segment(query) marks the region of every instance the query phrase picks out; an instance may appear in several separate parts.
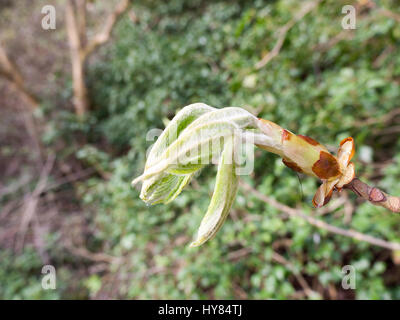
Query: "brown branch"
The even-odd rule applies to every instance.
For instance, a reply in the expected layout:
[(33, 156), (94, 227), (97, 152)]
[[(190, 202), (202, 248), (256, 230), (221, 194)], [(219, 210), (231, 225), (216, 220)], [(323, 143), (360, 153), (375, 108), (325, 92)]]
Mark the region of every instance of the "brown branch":
[(359, 122), (355, 123), (353, 126), (357, 128), (359, 127), (363, 127), (376, 124), (386, 124), (392, 120), (397, 116), (400, 115), (400, 108), (395, 108), (389, 112), (379, 117), (371, 117)]
[(298, 217), (303, 219), (309, 223), (314, 226), (328, 231), (329, 232), (369, 243), (374, 245), (392, 250), (400, 250), (400, 243), (393, 242), (389, 242), (375, 237), (364, 234), (354, 230), (344, 229), (331, 225), (323, 221), (303, 213), (302, 211), (289, 207), (281, 203), (274, 199), (264, 195), (255, 189), (245, 182), (241, 181), (240, 185), (247, 191), (262, 201), (266, 202), (273, 207), (287, 214), (292, 217)]
[(94, 36), (89, 42), (84, 51), (84, 55), (87, 56), (91, 54), (95, 49), (104, 44), (109, 40), (113, 29), (117, 22), (124, 12), (128, 9), (129, 5), (129, 0), (121, 0), (117, 5), (112, 13), (106, 20), (103, 30)]
[(26, 87), (21, 73), (16, 65), (11, 61), (0, 42), (0, 74), (8, 81), (12, 84), (16, 91), (20, 93), (25, 102), (33, 109), (39, 106), (38, 100), (33, 93), (29, 91)]
[(86, 14), (87, 12), (86, 7), (87, 1), (85, 0), (75, 0), (76, 6), (76, 15), (79, 34), (81, 46), (83, 47), (86, 46), (87, 42), (87, 32), (86, 34), (87, 24)]
[(65, 15), (66, 13), (66, 21), (67, 33), (70, 46), (70, 53), (72, 69), (73, 91), (74, 93), (73, 102), (76, 114), (82, 118), (88, 109), (89, 103), (88, 104), (87, 90), (85, 82), (84, 69), (85, 60), (82, 52), (81, 33), (77, 19), (74, 0), (67, 1)]
[(330, 49), (335, 46), (341, 41), (345, 40), (349, 40), (354, 36), (354, 32), (351, 30), (344, 29), (346, 30), (343, 30), (339, 33), (326, 42), (317, 44), (312, 47), (312, 50), (316, 50), (322, 52), (328, 51)]
[(53, 167), (55, 159), (55, 155), (49, 155), (45, 164), (40, 174), (40, 177), (36, 186), (32, 193), (28, 196), (27, 200), (24, 204), (24, 208), (20, 226), (19, 233), (19, 238), (17, 239), (16, 248), (17, 251), (21, 251), (23, 247), (26, 233), (30, 223), (34, 218), (36, 214), (37, 209), (39, 202), (39, 197), (46, 187), (49, 179), (50, 173)]
[(278, 55), (281, 49), (286, 38), (286, 36), (289, 30), (308, 13), (311, 11), (319, 4), (320, 0), (305, 3), (299, 12), (288, 22), (282, 27), (278, 31), (279, 36), (277, 41), (275, 45), (272, 50), (263, 56), (261, 60), (256, 63), (255, 68), (260, 69), (266, 65), (274, 58)]
[(378, 5), (374, 1), (368, 0), (367, 1), (365, 4), (366, 5), (370, 8), (372, 8), (377, 9), (378, 13), (379, 13), (384, 16), (394, 20), (399, 23), (400, 23), (400, 14), (392, 11), (386, 8), (382, 7)]
[(375, 187), (371, 187), (357, 178), (355, 178), (348, 184), (343, 187), (354, 192), (355, 194), (377, 206), (381, 206), (393, 212), (400, 212), (400, 197), (397, 197), (389, 195), (379, 189)]
[(389, 18), (393, 19), (397, 22), (400, 23), (400, 14), (396, 13), (385, 8), (382, 8), (379, 10), (381, 14)]
[(385, 48), (378, 57), (374, 60), (372, 64), (373, 68), (379, 68), (384, 62), (395, 50), (395, 46), (391, 45), (390, 45), (386, 47)]
[(89, 109), (89, 102), (85, 78), (85, 66), (89, 55), (101, 45), (106, 43), (110, 39), (112, 31), (116, 23), (122, 15), (129, 7), (129, 0), (121, 0), (112, 13), (106, 20), (103, 30), (94, 36), (91, 40), (87, 41), (86, 28), (86, 0), (68, 0), (65, 13), (66, 17), (67, 34), (70, 46), (70, 52), (72, 68), (72, 72), (74, 96), (74, 105), (76, 113), (81, 119)]
[[(307, 282), (302, 275), (301, 272), (297, 271), (293, 264), (281, 255), (275, 251), (272, 251), (272, 259), (278, 263), (286, 266), (293, 274), (303, 289), (305, 293), (309, 298), (315, 295), (313, 291), (309, 286)], [(228, 261), (235, 261), (245, 257), (253, 252), (252, 248), (246, 247), (229, 253), (227, 257)]]
[(300, 285), (303, 289), (304, 293), (310, 298), (315, 295), (314, 291), (312, 290), (305, 279), (302, 275), (301, 272), (297, 271), (293, 264), (284, 257), (278, 253), (274, 251), (273, 251), (272, 255), (272, 259), (281, 264), (286, 266), (294, 275), (297, 281), (298, 281)]
[(64, 246), (71, 254), (96, 262), (102, 262), (119, 264), (123, 260), (122, 257), (117, 257), (109, 255), (104, 253), (98, 252), (92, 252), (88, 251), (85, 247), (76, 247), (68, 241), (67, 242)]

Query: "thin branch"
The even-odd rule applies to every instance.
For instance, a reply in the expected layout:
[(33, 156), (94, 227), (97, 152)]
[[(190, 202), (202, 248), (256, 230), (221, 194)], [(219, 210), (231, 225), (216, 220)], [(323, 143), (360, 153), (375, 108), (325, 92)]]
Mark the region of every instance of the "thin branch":
[(340, 32), (326, 42), (317, 44), (312, 47), (312, 50), (323, 52), (327, 51), (338, 44), (341, 41), (346, 40), (350, 40), (354, 35), (354, 34), (353, 30), (349, 30), (345, 29)]
[(392, 120), (397, 116), (400, 115), (400, 108), (395, 108), (389, 112), (379, 117), (371, 117), (364, 120), (358, 122), (353, 125), (353, 127), (357, 128), (377, 124), (386, 124)]
[(260, 61), (256, 63), (255, 67), (257, 70), (262, 68), (270, 62), (274, 58), (278, 55), (284, 43), (287, 34), (290, 29), (308, 13), (311, 11), (319, 4), (320, 0), (305, 3), (299, 12), (288, 22), (282, 27), (278, 31), (279, 36), (277, 41), (275, 45), (271, 51), (264, 55)]
[(92, 53), (96, 49), (100, 46), (106, 43), (110, 38), (113, 29), (117, 22), (124, 12), (128, 9), (130, 0), (121, 0), (117, 5), (112, 13), (106, 20), (103, 30), (97, 34), (91, 39), (87, 45), (84, 50), (84, 56), (86, 57)]
[(315, 296), (315, 292), (311, 289), (307, 282), (300, 272), (297, 271), (293, 264), (284, 257), (278, 253), (274, 251), (272, 254), (272, 259), (281, 264), (286, 266), (294, 275), (297, 280), (303, 289), (304, 293), (310, 298), (313, 296)]
[(326, 206), (320, 208), (316, 208), (316, 213), (318, 216), (322, 216), (326, 214), (330, 213), (334, 211), (343, 205), (346, 205), (346, 199), (343, 197), (339, 197), (341, 198), (336, 199)]
[(239, 260), (244, 257), (251, 253), (253, 251), (251, 247), (245, 247), (228, 253), (227, 258), (230, 261), (235, 261)]
[(255, 189), (245, 182), (241, 181), (240, 185), (247, 191), (255, 196), (259, 199), (278, 209), (292, 217), (298, 217), (303, 219), (312, 225), (325, 230), (329, 232), (369, 243), (374, 245), (392, 250), (400, 250), (400, 243), (393, 242), (389, 242), (375, 237), (364, 234), (354, 230), (343, 229), (329, 224), (323, 221), (303, 213), (302, 211), (289, 207), (281, 203), (274, 199), (264, 195)]
[(392, 11), (386, 8), (382, 7), (378, 5), (374, 1), (368, 0), (367, 0), (366, 5), (367, 5), (371, 8), (377, 9), (378, 13), (382, 14), (384, 16), (392, 19), (399, 23), (400, 23), (400, 14)]
[(25, 236), (27, 230), (29, 225), (34, 218), (36, 214), (37, 207), (39, 203), (39, 198), (40, 194), (44, 191), (48, 182), (49, 176), (54, 164), (55, 159), (55, 155), (50, 155), (47, 160), (40, 174), (39, 180), (34, 190), (29, 196), (27, 200), (24, 204), (24, 209), (20, 227), (19, 234), (19, 239), (17, 240), (16, 249), (18, 251), (22, 250), (24, 242)]
[(87, 90), (84, 75), (84, 56), (82, 52), (81, 33), (77, 20), (77, 16), (75, 8), (75, 4), (73, 0), (69, 0), (66, 5), (66, 9), (65, 13), (67, 32), (70, 48), (70, 53), (72, 69), (73, 86), (74, 94), (74, 105), (76, 113), (81, 118), (87, 111), (89, 103), (88, 104)]
[[(308, 297), (315, 295), (313, 290), (309, 286), (307, 282), (302, 275), (301, 272), (297, 271), (293, 264), (281, 255), (275, 251), (273, 251), (272, 256), (272, 260), (278, 263), (286, 266), (293, 274), (303, 289), (305, 293)], [(253, 252), (252, 248), (246, 247), (229, 253), (227, 257), (228, 261), (235, 261), (245, 257)]]
[(89, 108), (89, 101), (85, 79), (85, 66), (89, 55), (101, 45), (106, 43), (110, 39), (112, 31), (116, 23), (122, 15), (129, 7), (130, 0), (121, 0), (117, 5), (114, 10), (106, 20), (102, 31), (97, 34), (90, 40), (87, 39), (86, 28), (86, 0), (68, 0), (66, 6), (66, 12), (65, 10), (66, 19), (67, 33), (70, 46), (70, 51), (72, 70), (74, 97), (74, 106), (77, 115), (82, 118)]
[(68, 240), (67, 242), (64, 246), (71, 254), (84, 258), (91, 261), (98, 262), (114, 263), (117, 264), (121, 263), (123, 259), (122, 257), (117, 257), (109, 255), (104, 253), (98, 252), (92, 252), (88, 251), (85, 247), (77, 247), (73, 245)]
[(76, 14), (77, 12), (76, 18), (78, 26), (80, 41), (82, 47), (86, 46), (87, 42), (87, 34), (86, 32), (87, 26), (86, 11), (87, 13), (86, 6), (86, 0), (76, 0)]
[(375, 134), (379, 134), (381, 136), (387, 135), (391, 135), (396, 134), (400, 132), (400, 125), (395, 125), (397, 126), (388, 127), (384, 129), (380, 130), (376, 129), (372, 130), (372, 133)]
[(398, 23), (400, 23), (400, 14), (396, 13), (385, 8), (382, 8), (379, 10), (381, 14), (389, 18), (393, 19)]
[(400, 212), (400, 197), (391, 196), (386, 193), (375, 187), (371, 187), (357, 178), (355, 178), (348, 184), (343, 187), (354, 192), (355, 194), (377, 206), (381, 206), (393, 212)]
[(73, 173), (53, 183), (48, 185), (44, 191), (47, 192), (56, 189), (65, 184), (67, 184), (87, 177), (93, 175), (97, 171), (92, 168), (87, 168), (87, 169), (79, 171), (80, 172)]
[(21, 73), (16, 65), (11, 61), (1, 43), (0, 44), (0, 75), (1, 75), (12, 84), (15, 89), (19, 92), (26, 103), (33, 109), (34, 109), (39, 105), (38, 100), (33, 93), (29, 91), (26, 87)]
[(373, 61), (372, 66), (375, 68), (379, 68), (384, 62), (395, 50), (395, 46), (391, 45), (390, 45), (386, 47), (385, 48), (377, 58)]

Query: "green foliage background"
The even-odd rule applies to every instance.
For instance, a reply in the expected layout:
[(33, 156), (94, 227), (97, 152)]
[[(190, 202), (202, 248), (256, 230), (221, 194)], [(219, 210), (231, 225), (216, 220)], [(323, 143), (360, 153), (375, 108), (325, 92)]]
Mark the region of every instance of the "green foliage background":
[[(224, 1), (172, 0), (168, 1), (135, 1), (136, 24), (126, 17), (118, 26), (113, 43), (102, 50), (102, 57), (89, 68), (90, 93), (95, 107), (85, 124), (78, 124), (70, 113), (59, 112), (43, 139), (49, 143), (60, 138), (73, 141), (77, 135), (85, 135), (88, 142), (77, 150), (73, 143), (62, 151), (64, 156), (74, 155), (84, 163), (110, 175), (107, 180), (100, 176), (88, 179), (77, 186), (77, 193), (90, 225), (89, 250), (123, 258), (123, 263), (112, 262), (108, 271), (84, 275), (83, 284), (91, 298), (112, 289), (113, 298), (170, 299), (267, 299), (285, 299), (297, 297), (295, 292), (302, 289), (295, 275), (300, 272), (315, 293), (305, 298), (331, 298), (332, 287), (338, 292), (336, 298), (381, 299), (400, 299), (400, 283), (399, 254), (355, 240), (331, 234), (311, 226), (301, 219), (290, 218), (246, 192), (240, 191), (230, 216), (215, 238), (199, 248), (188, 247), (207, 208), (212, 192), (216, 169), (208, 166), (171, 205), (145, 206), (138, 197), (139, 191), (130, 187), (130, 180), (143, 171), (146, 150), (153, 143), (146, 140), (146, 133), (153, 128), (163, 128), (179, 109), (193, 102), (203, 102), (215, 107), (239, 106), (294, 132), (311, 136), (335, 151), (341, 139), (348, 136), (355, 137), (357, 173), (366, 181), (374, 182), (375, 165), (389, 160), (378, 183), (394, 194), (400, 194), (400, 146), (398, 134), (380, 135), (385, 126), (382, 117), (400, 105), (400, 57), (399, 53), (400, 25), (394, 20), (367, 10), (358, 13), (357, 29), (343, 31), (341, 8), (350, 1), (326, 1), (296, 24), (289, 32), (279, 55), (263, 68), (257, 71), (254, 66), (267, 51), (272, 49), (278, 37), (278, 30), (299, 11), (302, 2), (292, 0), (270, 1)], [(312, 215), (311, 199), (318, 185), (314, 178), (300, 177), (284, 166), (276, 156), (257, 149), (254, 173), (243, 179), (263, 193)], [(400, 241), (399, 216), (367, 203), (359, 202), (351, 194), (350, 201), (355, 205), (351, 222), (345, 222), (343, 207), (321, 217), (326, 222), (392, 241)], [(356, 266), (356, 290), (341, 290), (342, 267), (348, 264)], [(353, 34), (329, 47), (328, 41), (347, 31)], [(274, 251), (285, 257), (292, 266), (278, 264), (273, 258)], [(377, 59), (388, 46), (395, 50), (377, 64)], [(397, 9), (398, 1), (380, 1), (380, 5)], [(57, 294), (61, 297), (69, 297), (66, 284)], [(0, 288), (0, 297), (10, 296)], [(245, 254), (234, 257), (238, 251)], [(67, 275), (58, 282), (67, 281)]]

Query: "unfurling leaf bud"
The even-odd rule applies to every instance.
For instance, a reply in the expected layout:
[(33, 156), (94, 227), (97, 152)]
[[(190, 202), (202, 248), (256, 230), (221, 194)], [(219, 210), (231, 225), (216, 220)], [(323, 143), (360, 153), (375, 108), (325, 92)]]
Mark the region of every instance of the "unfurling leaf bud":
[(313, 204), (317, 207), (322, 206), (328, 202), (335, 187), (339, 190), (354, 178), (354, 166), (350, 161), (354, 153), (354, 142), (352, 138), (348, 138), (342, 141), (338, 153), (338, 157), (333, 156), (324, 146), (309, 137), (295, 134), (270, 121), (257, 118), (244, 109), (232, 107), (217, 109), (201, 103), (196, 103), (183, 108), (170, 122), (152, 148), (148, 156), (143, 174), (132, 182), (133, 185), (141, 181), (143, 182), (140, 198), (148, 204), (167, 203), (175, 199), (190, 181), (195, 173), (209, 164), (218, 162), (218, 170), (214, 192), (208, 209), (202, 221), (195, 240), (190, 246), (199, 246), (214, 236), (221, 227), (227, 216), (235, 198), (238, 186), (238, 164), (235, 156), (240, 148), (242, 142), (254, 144), (259, 147), (282, 157), (283, 163), (290, 168), (296, 171), (320, 178), (322, 182), (313, 199)]

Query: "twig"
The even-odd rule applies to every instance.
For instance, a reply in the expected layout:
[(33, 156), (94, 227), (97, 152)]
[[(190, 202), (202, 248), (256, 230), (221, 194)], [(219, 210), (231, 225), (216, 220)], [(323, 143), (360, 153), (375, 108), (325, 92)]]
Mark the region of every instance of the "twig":
[(272, 257), (272, 259), (279, 263), (288, 267), (291, 272), (292, 270), (292, 272), (299, 283), (303, 289), (304, 293), (309, 297), (311, 297), (315, 295), (314, 291), (310, 288), (307, 282), (300, 272), (298, 272), (290, 261), (289, 261), (281, 255), (276, 252), (273, 252)]
[(307, 2), (295, 16), (288, 22), (282, 27), (278, 31), (279, 36), (277, 41), (275, 45), (272, 50), (263, 56), (261, 60), (256, 63), (255, 67), (257, 70), (262, 68), (270, 62), (274, 58), (278, 55), (281, 49), (286, 38), (286, 36), (289, 30), (308, 13), (312, 10), (319, 4), (320, 0), (312, 2)]
[(70, 53), (72, 69), (73, 87), (74, 93), (73, 98), (73, 102), (77, 116), (82, 117), (86, 113), (89, 103), (88, 104), (87, 90), (85, 82), (84, 72), (85, 58), (82, 47), (83, 45), (81, 37), (82, 32), (79, 28), (78, 20), (75, 8), (75, 4), (73, 0), (67, 1), (65, 15), (67, 32), (70, 48)]
[(31, 181), (32, 177), (29, 175), (23, 175), (16, 183), (0, 188), (0, 199), (19, 190), (22, 186), (24, 186)]
[[(383, 8), (379, 8), (378, 11), (379, 12), (384, 16), (395, 20), (398, 23), (400, 23), (400, 14), (394, 12), (389, 10), (390, 9)], [(374, 7), (377, 5), (372, 1), (368, 1), (373, 4)]]
[(77, 10), (76, 13), (77, 13), (76, 18), (77, 22), (77, 26), (79, 33), (80, 42), (82, 46), (86, 46), (87, 42), (87, 36), (86, 32), (87, 26), (86, 11), (87, 13), (86, 6), (86, 0), (75, 0)]
[(316, 50), (322, 52), (324, 52), (328, 50), (333, 47), (341, 41), (347, 39), (347, 40), (351, 39), (354, 35), (354, 32), (351, 30), (342, 30), (342, 31), (332, 38), (330, 39), (326, 42), (317, 44), (312, 47), (312, 50)]
[(315, 209), (317, 215), (320, 216), (330, 213), (334, 211), (343, 205), (347, 204), (346, 203), (346, 199), (342, 197), (340, 197), (340, 198), (333, 201), (328, 205), (324, 207), (318, 208)]
[(19, 92), (26, 103), (34, 110), (38, 105), (38, 100), (33, 93), (29, 91), (26, 87), (21, 73), (16, 65), (11, 61), (1, 43), (0, 44), (0, 75), (1, 75), (12, 84), (15, 89)]
[(250, 247), (245, 247), (231, 252), (227, 254), (227, 259), (231, 261), (235, 261), (246, 256), (252, 252), (252, 248)]
[(104, 44), (109, 40), (113, 29), (116, 23), (123, 13), (128, 9), (129, 5), (129, 0), (121, 0), (117, 5), (112, 13), (106, 20), (103, 30), (94, 36), (89, 42), (84, 51), (84, 55), (87, 56), (91, 54), (95, 49)]
[[(302, 287), (305, 293), (308, 297), (312, 296), (314, 292), (313, 291), (309, 286), (304, 278), (301, 274), (301, 273), (297, 271), (291, 263), (281, 255), (274, 251), (273, 251), (272, 255), (272, 259), (277, 262), (281, 264), (286, 266), (293, 274), (299, 283)], [(233, 261), (238, 260), (246, 256), (251, 253), (252, 253), (253, 249), (249, 247), (245, 247), (238, 250), (229, 253), (227, 257), (228, 261)]]
[(103, 253), (94, 253), (87, 250), (86, 248), (82, 247), (76, 247), (74, 246), (70, 243), (65, 243), (65, 248), (73, 254), (94, 262), (100, 262), (113, 263), (118, 264), (122, 262), (122, 257), (116, 257)]
[(380, 135), (380, 136), (387, 135), (392, 135), (400, 132), (400, 125), (395, 125), (397, 126), (388, 127), (384, 129), (380, 130), (376, 129), (372, 131), (373, 134)]
[(389, 242), (375, 237), (364, 234), (354, 230), (343, 229), (329, 224), (323, 221), (310, 216), (303, 213), (302, 211), (294, 209), (283, 204), (274, 199), (264, 195), (255, 189), (245, 182), (241, 181), (240, 184), (244, 189), (252, 194), (262, 201), (263, 201), (287, 214), (292, 217), (297, 217), (301, 218), (305, 220), (312, 225), (325, 230), (329, 232), (341, 235), (347, 237), (366, 242), (374, 245), (392, 250), (400, 250), (400, 243), (393, 242)]
[(46, 250), (46, 246), (44, 238), (45, 234), (43, 233), (44, 229), (41, 227), (38, 215), (35, 214), (32, 220), (33, 238), (33, 242), (35, 247), (38, 252), (41, 259), (44, 264), (48, 264), (50, 260), (49, 254)]
[(357, 178), (355, 178), (348, 184), (343, 187), (352, 191), (357, 195), (362, 198), (370, 202), (375, 205), (383, 207), (393, 212), (400, 212), (400, 197), (397, 197), (389, 195), (379, 189), (375, 187), (371, 187)]
[(21, 224), (19, 230), (19, 238), (16, 245), (16, 250), (19, 251), (23, 248), (24, 241), (26, 232), (29, 225), (36, 213), (36, 209), (38, 204), (40, 195), (46, 187), (49, 175), (52, 169), (55, 160), (55, 156), (49, 156), (41, 172), (39, 180), (33, 192), (29, 196), (27, 200), (24, 205), (24, 212), (22, 218)]
[(347, 193), (344, 193), (343, 197), (345, 198), (344, 209), (344, 216), (343, 220), (344, 224), (349, 224), (351, 221), (354, 210), (354, 208), (353, 204), (349, 201), (348, 200), (349, 198)]
[(392, 45), (390, 45), (386, 47), (385, 48), (377, 58), (373, 61), (372, 66), (375, 68), (379, 68), (387, 58), (389, 56), (395, 51), (395, 47)]
[(65, 184), (67, 184), (87, 177), (97, 172), (92, 168), (87, 168), (87, 169), (74, 173), (71, 174), (51, 184), (48, 184), (44, 191), (46, 192), (52, 190), (56, 189)]
[(86, 0), (68, 0), (66, 6), (66, 12), (65, 10), (66, 19), (67, 33), (70, 46), (70, 54), (71, 58), (73, 82), (74, 96), (74, 105), (76, 113), (79, 117), (83, 117), (89, 108), (89, 102), (85, 80), (85, 65), (90, 54), (100, 46), (104, 44), (110, 39), (112, 31), (120, 17), (129, 7), (129, 0), (121, 0), (117, 5), (114, 10), (106, 20), (103, 30), (95, 35), (91, 40), (87, 41), (86, 28)]
[(379, 117), (373, 117), (365, 119), (367, 120), (356, 122), (353, 126), (357, 128), (360, 127), (364, 127), (370, 125), (381, 123), (385, 124), (386, 123), (388, 122), (398, 115), (400, 115), (400, 108), (395, 108), (389, 112)]

